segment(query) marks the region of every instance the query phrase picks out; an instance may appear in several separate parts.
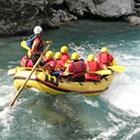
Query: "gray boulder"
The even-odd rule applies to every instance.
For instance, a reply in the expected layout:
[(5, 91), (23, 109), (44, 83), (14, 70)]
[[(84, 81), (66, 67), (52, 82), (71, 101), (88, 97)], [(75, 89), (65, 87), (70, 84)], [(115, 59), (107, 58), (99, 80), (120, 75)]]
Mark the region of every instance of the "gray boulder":
[(134, 26), (140, 25), (140, 17), (133, 15), (132, 16), (128, 16), (126, 19), (129, 23), (129, 25)]
[(129, 16), (133, 14), (135, 10), (134, 6), (134, 1), (132, 0), (33, 0), (1, 0), (0, 3), (0, 34), (1, 36), (12, 35), (21, 35), (26, 34), (31, 32), (34, 26), (39, 25), (43, 26), (44, 30), (46, 28), (59, 28), (61, 24), (64, 24), (72, 20), (76, 20), (79, 18), (94, 19), (95, 21), (95, 17), (105, 18), (108, 19), (112, 18), (116, 18), (116, 19), (123, 16)]
[(85, 14), (89, 14), (90, 15), (103, 17), (110, 18), (117, 18), (126, 15), (130, 15), (134, 13), (133, 8), (134, 10), (134, 4), (133, 0), (103, 0), (98, 2), (98, 3), (93, 0), (79, 0), (75, 1), (67, 0), (67, 2), (69, 6), (69, 10), (74, 14), (79, 17), (85, 16)]

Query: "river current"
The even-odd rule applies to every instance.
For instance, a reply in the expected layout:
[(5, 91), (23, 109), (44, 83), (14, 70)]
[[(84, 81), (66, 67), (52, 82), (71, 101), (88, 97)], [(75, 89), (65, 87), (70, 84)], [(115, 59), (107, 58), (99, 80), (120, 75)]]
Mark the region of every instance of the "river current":
[(75, 140), (140, 140), (140, 72), (139, 68), (140, 64), (140, 27), (138, 26), (133, 27), (124, 22), (98, 22), (86, 20), (81, 20), (64, 25), (59, 29), (44, 31), (42, 36), (44, 40), (52, 40), (53, 42), (50, 49), (54, 51), (54, 52), (59, 51), (62, 45), (69, 45), (69, 54), (75, 51), (80, 52), (80, 57), (86, 60), (89, 53), (93, 53), (95, 55), (100, 52), (101, 47), (106, 46), (108, 47), (110, 53), (112, 54), (119, 65), (125, 66), (126, 70), (124, 73), (117, 73), (108, 90), (99, 96), (86, 97), (79, 95), (62, 95), (54, 96), (42, 93), (34, 89), (26, 91), (23, 91), (17, 100), (12, 109), (8, 107), (10, 102), (14, 97), (17, 92), (13, 84), (13, 75), (7, 75), (8, 69), (20, 66), (20, 59), (28, 52), (20, 46), (20, 42), (28, 36), (20, 36), (4, 38), (0, 38), (0, 93), (0, 140)]

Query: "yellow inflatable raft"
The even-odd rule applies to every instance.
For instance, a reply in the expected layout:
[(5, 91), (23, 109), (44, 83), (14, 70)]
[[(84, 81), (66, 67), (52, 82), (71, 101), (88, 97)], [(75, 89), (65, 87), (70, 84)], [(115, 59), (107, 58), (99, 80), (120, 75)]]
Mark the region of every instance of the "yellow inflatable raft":
[[(86, 96), (94, 96), (102, 94), (104, 91), (108, 89), (109, 85), (110, 85), (114, 75), (114, 72), (111, 73), (113, 74), (103, 77), (100, 82), (70, 82), (66, 80), (61, 80), (61, 81), (54, 76), (51, 76), (41, 69), (38, 69), (33, 72), (33, 73), (26, 85), (26, 87), (30, 88), (34, 88), (37, 89), (42, 92), (56, 95), (59, 94), (71, 94), (75, 93), (80, 94)], [(16, 70), (16, 72), (14, 78), (14, 85), (17, 90), (21, 87), (25, 80), (27, 78), (31, 71), (31, 68), (19, 67)]]

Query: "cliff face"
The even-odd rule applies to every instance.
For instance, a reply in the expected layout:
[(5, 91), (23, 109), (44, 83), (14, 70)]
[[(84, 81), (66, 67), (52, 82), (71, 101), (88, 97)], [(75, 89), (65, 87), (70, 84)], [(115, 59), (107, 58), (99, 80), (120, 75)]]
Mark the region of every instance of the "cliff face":
[(129, 16), (135, 13), (135, 4), (133, 0), (5, 0), (1, 0), (0, 3), (0, 36), (25, 34), (26, 33), (31, 32), (34, 26), (39, 25), (43, 26), (43, 28), (57, 28), (62, 24), (72, 20), (76, 20), (80, 18), (87, 18), (94, 19), (94, 21), (97, 17), (109, 19), (116, 19), (120, 17), (127, 16)]

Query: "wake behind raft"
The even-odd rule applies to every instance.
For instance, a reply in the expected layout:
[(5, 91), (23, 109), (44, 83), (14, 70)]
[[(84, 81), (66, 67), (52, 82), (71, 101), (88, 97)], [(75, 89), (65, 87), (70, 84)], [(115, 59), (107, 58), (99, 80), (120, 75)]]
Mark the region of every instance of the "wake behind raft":
[[(78, 94), (86, 96), (94, 96), (102, 94), (105, 90), (107, 90), (110, 85), (112, 81), (114, 76), (114, 72), (112, 71), (113, 72), (109, 75), (103, 76), (99, 82), (90, 81), (86, 82), (72, 82), (65, 80), (67, 79), (60, 80), (54, 76), (52, 76), (44, 71), (43, 69), (39, 68), (37, 68), (33, 73), (29, 80), (28, 81), (24, 89), (29, 88), (34, 88), (44, 93), (47, 93), (55, 95), (62, 94)], [(23, 85), (26, 79), (30, 73), (32, 69), (33, 68), (23, 67), (16, 67), (15, 70), (14, 81), (14, 85), (17, 90)]]

